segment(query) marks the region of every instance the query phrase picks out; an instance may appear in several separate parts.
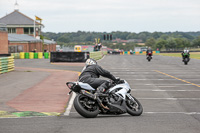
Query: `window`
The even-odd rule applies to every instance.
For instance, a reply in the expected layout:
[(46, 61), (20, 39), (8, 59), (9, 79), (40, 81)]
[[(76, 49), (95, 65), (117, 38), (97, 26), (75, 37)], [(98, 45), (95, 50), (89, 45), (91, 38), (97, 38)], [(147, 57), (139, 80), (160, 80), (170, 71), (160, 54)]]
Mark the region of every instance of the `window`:
[(24, 29), (24, 34), (33, 34), (34, 30), (34, 28), (32, 27), (27, 27), (25, 28)]
[(8, 33), (12, 33), (10, 34), (15, 33), (16, 33), (16, 28), (8, 28)]
[(32, 26), (30, 29), (30, 34), (33, 34), (34, 32), (34, 28)]
[(29, 34), (29, 28), (24, 28), (24, 34)]

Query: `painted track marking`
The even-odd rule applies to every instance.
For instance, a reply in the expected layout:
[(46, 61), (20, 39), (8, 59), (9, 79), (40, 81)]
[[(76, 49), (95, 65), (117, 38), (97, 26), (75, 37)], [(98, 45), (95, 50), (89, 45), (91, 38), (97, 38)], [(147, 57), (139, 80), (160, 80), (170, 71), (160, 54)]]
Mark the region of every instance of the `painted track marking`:
[(71, 109), (73, 105), (73, 102), (76, 96), (76, 93), (73, 92), (72, 95), (72, 97), (71, 97), (67, 108), (64, 114), (64, 115), (68, 116), (70, 113)]
[[(200, 112), (143, 112), (143, 114), (182, 114), (189, 115), (193, 115), (197, 114), (200, 115)], [(69, 112), (73, 114), (79, 114), (76, 112)], [(108, 115), (98, 115), (101, 116), (110, 116)], [(126, 113), (127, 114), (120, 114), (123, 115), (130, 115)], [(111, 116), (113, 116), (112, 114)]]
[(185, 80), (178, 78), (168, 74), (161, 72), (157, 70), (154, 70), (154, 71), (165, 75), (170, 77), (181, 81), (195, 86), (200, 87), (200, 85), (195, 84)]
[(163, 92), (177, 92), (175, 91), (180, 92), (200, 92), (200, 90), (159, 90), (153, 89), (155, 90), (143, 89), (130, 89), (133, 91), (150, 91)]

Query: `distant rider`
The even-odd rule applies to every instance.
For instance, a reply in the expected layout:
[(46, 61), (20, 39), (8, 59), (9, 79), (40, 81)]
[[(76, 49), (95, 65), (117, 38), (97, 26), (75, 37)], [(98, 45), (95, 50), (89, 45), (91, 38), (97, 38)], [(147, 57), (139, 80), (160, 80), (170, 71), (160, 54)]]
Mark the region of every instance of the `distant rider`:
[(153, 56), (153, 52), (151, 48), (151, 47), (149, 47), (146, 52), (146, 56)]
[(190, 55), (189, 50), (185, 48), (183, 52), (181, 53), (183, 61), (184, 61), (185, 57), (185, 56), (183, 55), (188, 54), (188, 57), (190, 57)]
[(114, 81), (115, 82), (119, 81), (108, 71), (100, 67), (95, 60), (90, 58), (91, 59), (87, 59), (85, 64), (87, 65), (83, 68), (81, 75), (79, 76), (79, 80), (80, 82), (87, 83), (92, 87), (96, 89), (97, 87), (97, 90), (95, 94), (96, 96), (100, 94), (101, 93), (103, 93), (107, 88), (108, 90), (109, 85), (109, 81), (102, 79), (98, 78), (101, 76), (108, 78)]

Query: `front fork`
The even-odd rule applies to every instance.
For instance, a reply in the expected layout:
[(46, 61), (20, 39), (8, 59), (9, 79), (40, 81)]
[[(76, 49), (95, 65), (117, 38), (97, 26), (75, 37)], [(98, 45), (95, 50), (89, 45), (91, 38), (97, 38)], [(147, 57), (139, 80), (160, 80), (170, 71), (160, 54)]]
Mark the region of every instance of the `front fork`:
[(128, 93), (126, 96), (135, 104), (138, 105), (134, 98), (131, 96), (132, 95)]

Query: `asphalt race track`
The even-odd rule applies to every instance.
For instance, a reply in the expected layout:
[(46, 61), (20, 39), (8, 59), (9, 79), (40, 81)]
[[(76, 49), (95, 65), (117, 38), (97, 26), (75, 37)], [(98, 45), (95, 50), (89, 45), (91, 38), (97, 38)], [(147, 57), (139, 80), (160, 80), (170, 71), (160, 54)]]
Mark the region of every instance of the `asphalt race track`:
[(10, 118), (0, 119), (0, 133), (72, 133), (114, 133), (200, 133), (200, 65), (200, 60), (192, 59), (191, 60), (188, 65), (184, 65), (180, 58), (176, 57), (158, 56), (154, 56), (152, 61), (148, 62), (143, 55), (109, 55), (98, 62), (102, 67), (110, 71), (114, 75), (128, 81), (132, 89), (132, 95), (139, 99), (143, 106), (144, 110), (143, 115), (136, 117), (134, 117), (127, 114), (123, 115), (113, 116), (100, 115), (96, 118), (90, 119), (83, 118), (77, 113), (73, 107), (68, 115), (64, 115), (55, 117), (39, 117), (17, 118)]

